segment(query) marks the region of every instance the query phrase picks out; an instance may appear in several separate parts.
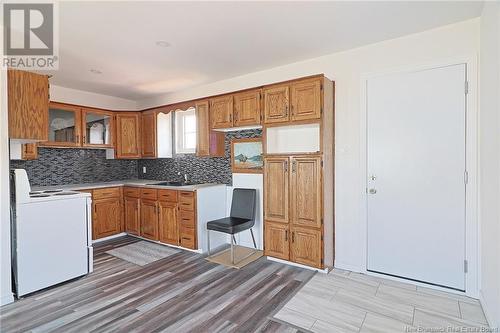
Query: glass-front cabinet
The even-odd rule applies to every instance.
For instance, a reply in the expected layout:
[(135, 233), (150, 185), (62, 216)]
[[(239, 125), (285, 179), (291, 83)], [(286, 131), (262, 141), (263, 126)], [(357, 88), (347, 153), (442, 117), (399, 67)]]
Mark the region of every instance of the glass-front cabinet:
[(40, 143), (40, 146), (67, 147), (78, 147), (113, 148), (113, 135), (114, 117), (112, 112), (98, 109), (86, 108), (54, 102), (50, 102), (49, 111), (48, 141)]
[(80, 146), (81, 138), (80, 128), (81, 118), (81, 108), (74, 106), (51, 102), (49, 107), (48, 126), (48, 141), (40, 143), (40, 145), (47, 146), (58, 146), (63, 147), (67, 146), (69, 147)]
[(82, 129), (83, 135), (82, 142), (83, 146), (92, 147), (112, 147), (113, 143), (112, 131), (113, 121), (113, 116), (112, 112), (100, 110), (83, 108), (82, 111)]

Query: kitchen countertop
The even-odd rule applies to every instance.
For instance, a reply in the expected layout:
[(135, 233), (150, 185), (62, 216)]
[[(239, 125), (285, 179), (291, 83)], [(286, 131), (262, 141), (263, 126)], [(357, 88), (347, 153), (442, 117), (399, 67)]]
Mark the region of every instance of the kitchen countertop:
[(226, 186), (223, 184), (209, 183), (192, 185), (178, 186), (149, 185), (148, 184), (159, 183), (163, 181), (156, 180), (134, 179), (128, 180), (113, 181), (103, 182), (90, 183), (72, 184), (62, 185), (46, 186), (33, 186), (31, 191), (55, 190), (53, 189), (71, 190), (75, 191), (119, 186), (142, 187), (152, 188), (159, 189), (169, 189), (187, 191), (195, 191), (201, 188), (213, 186)]

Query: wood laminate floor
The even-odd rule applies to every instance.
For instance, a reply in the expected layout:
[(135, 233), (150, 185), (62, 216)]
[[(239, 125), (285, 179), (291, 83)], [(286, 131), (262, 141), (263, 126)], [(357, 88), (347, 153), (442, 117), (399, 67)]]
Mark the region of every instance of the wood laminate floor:
[(36, 293), (0, 309), (0, 332), (191, 332), (301, 332), (298, 328), (270, 318), (315, 274), (311, 271), (273, 262), (262, 258), (241, 269), (231, 269), (206, 261), (203, 256), (186, 250), (144, 266), (139, 266), (109, 255), (105, 251), (138, 241), (132, 237), (125, 237), (95, 246), (94, 261), (94, 272), (88, 276)]

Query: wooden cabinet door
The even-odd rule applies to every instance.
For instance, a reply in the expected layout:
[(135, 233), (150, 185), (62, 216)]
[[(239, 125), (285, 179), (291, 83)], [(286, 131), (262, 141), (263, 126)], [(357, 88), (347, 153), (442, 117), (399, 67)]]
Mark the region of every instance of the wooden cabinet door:
[(48, 126), (47, 131), (48, 141), (40, 142), (39, 145), (42, 146), (69, 147), (81, 147), (82, 143), (82, 138), (81, 127), (82, 123), (81, 118), (82, 112), (81, 108), (76, 106), (53, 102), (49, 102), (48, 119)]
[(124, 199), (124, 208), (125, 230), (126, 232), (132, 234), (136, 235), (140, 235), (140, 201), (138, 198), (126, 197)]
[(8, 105), (9, 137), (13, 139), (48, 140), (48, 131), (49, 85), (48, 76), (19, 70), (9, 69), (7, 73)]
[(140, 211), (141, 219), (140, 223), (141, 227), (141, 236), (150, 239), (154, 240), (158, 240), (158, 221), (157, 206), (157, 202), (154, 200), (141, 199), (141, 204)]
[(157, 130), (156, 121), (156, 112), (143, 112), (141, 119), (141, 132), (142, 138), (141, 142), (142, 150), (142, 157), (153, 158), (157, 157), (157, 144), (156, 139), (157, 135), (156, 130)]
[(179, 228), (177, 218), (177, 204), (173, 202), (167, 202), (161, 201), (158, 203), (159, 211), (159, 241), (165, 243), (175, 245), (179, 245)]
[(288, 213), (289, 203), (289, 176), (288, 167), (289, 161), (288, 157), (269, 157), (264, 159), (264, 187), (265, 199), (264, 218), (269, 221), (288, 223), (289, 219)]
[(273, 86), (263, 89), (264, 111), (264, 123), (268, 124), (271, 123), (275, 123), (288, 122), (290, 118), (289, 117), (289, 109), (290, 105), (289, 100), (289, 85), (281, 85), (279, 86)]
[(296, 82), (291, 85), (291, 120), (294, 121), (317, 119), (321, 118), (321, 81), (320, 77), (315, 79), (312, 79)]
[(82, 108), (81, 115), (81, 124), (82, 146), (86, 147), (103, 148), (114, 148), (114, 112), (98, 109)]
[(141, 158), (140, 137), (140, 114), (133, 112), (122, 112), (117, 114), (116, 118), (117, 122), (116, 137), (116, 147), (115, 152), (116, 158)]
[(22, 146), (22, 150), (21, 155), (22, 160), (34, 160), (38, 158), (38, 145), (35, 143), (31, 143), (27, 144), (23, 144)]
[(252, 90), (254, 91), (245, 92), (234, 95), (234, 126), (237, 127), (242, 126), (259, 125), (261, 122), (261, 111), (260, 90)]
[(119, 233), (121, 229), (121, 217), (122, 208), (120, 198), (110, 198), (104, 199), (95, 200), (93, 204), (94, 208), (93, 221), (93, 239), (97, 239), (113, 235)]
[(291, 226), (290, 260), (294, 262), (323, 269), (321, 260), (322, 254), (322, 248), (321, 231), (316, 229)]
[(215, 98), (210, 100), (211, 124), (211, 128), (229, 128), (233, 127), (233, 95), (232, 95)]
[(300, 157), (292, 157), (291, 159), (290, 210), (290, 220), (292, 224), (314, 227), (321, 227), (322, 205), (321, 157), (317, 156), (302, 156)]
[(225, 157), (225, 133), (211, 130), (210, 114), (209, 109), (209, 101), (202, 101), (197, 103), (196, 104), (197, 135), (197, 143), (196, 152), (197, 156)]
[(289, 227), (287, 224), (268, 222), (267, 220), (265, 223), (264, 240), (265, 244), (264, 249), (264, 253), (266, 256), (270, 256), (286, 260), (289, 260)]

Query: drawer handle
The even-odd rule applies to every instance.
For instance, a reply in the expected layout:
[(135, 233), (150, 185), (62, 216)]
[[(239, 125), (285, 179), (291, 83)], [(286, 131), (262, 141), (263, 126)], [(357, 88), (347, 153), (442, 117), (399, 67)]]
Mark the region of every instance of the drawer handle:
[(184, 240), (191, 240), (191, 238), (183, 237), (181, 238)]

